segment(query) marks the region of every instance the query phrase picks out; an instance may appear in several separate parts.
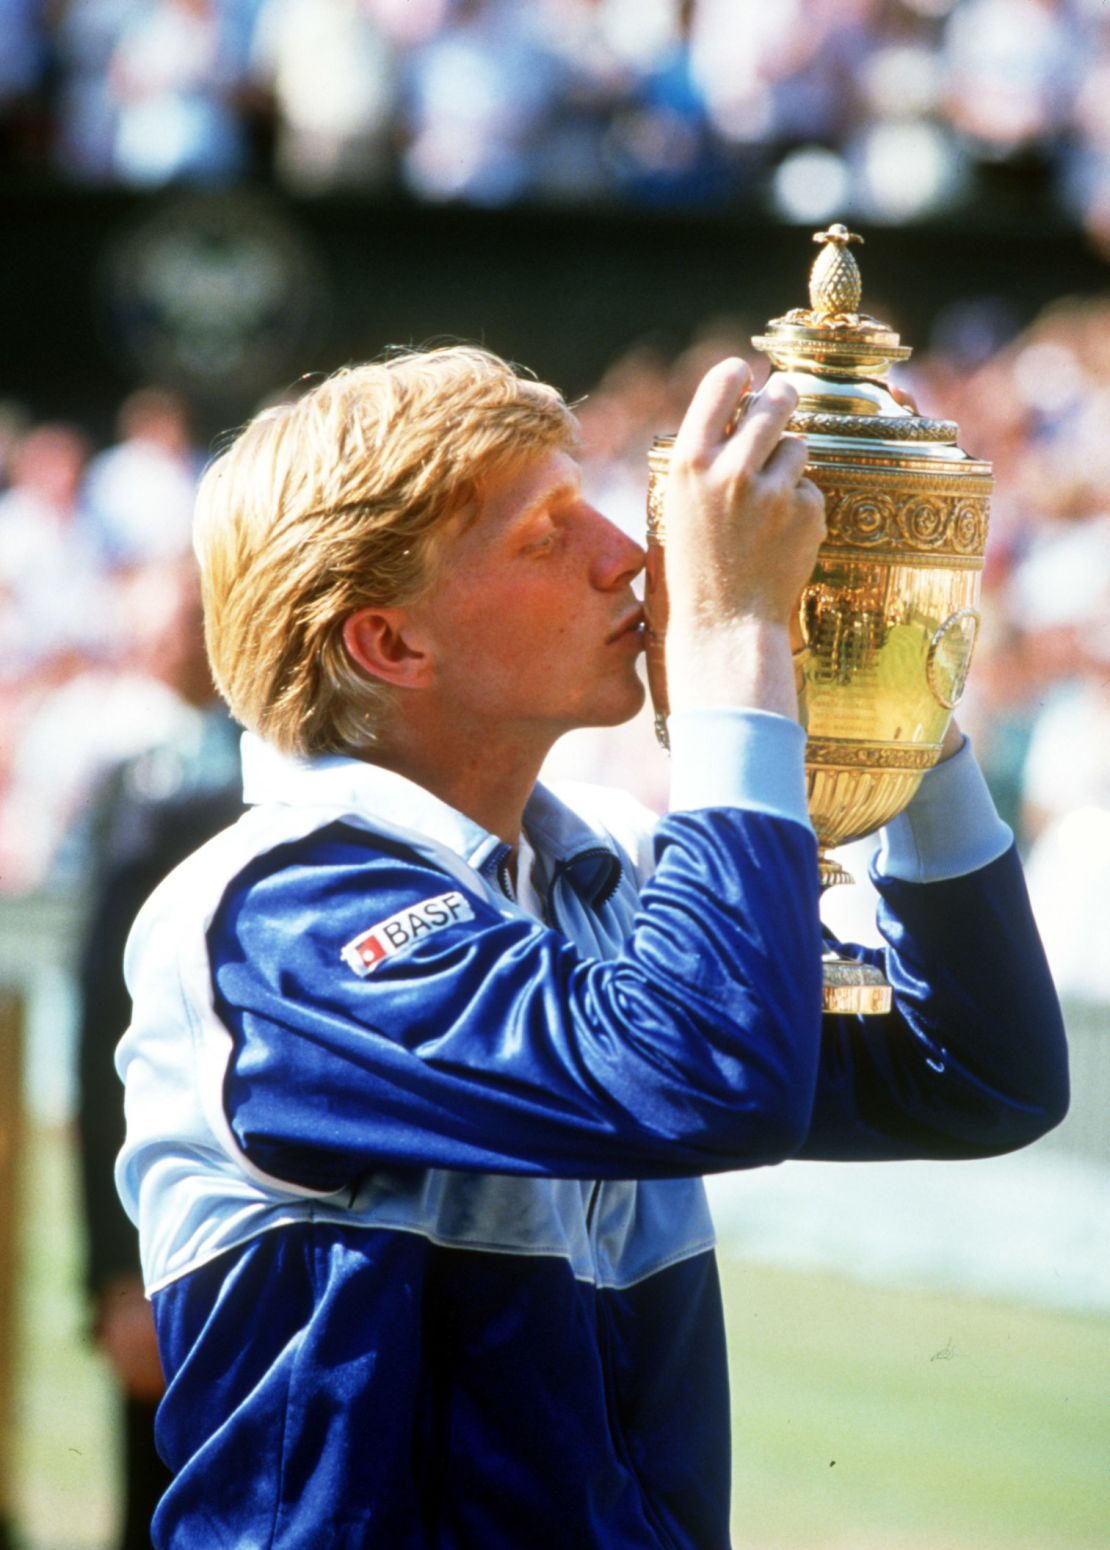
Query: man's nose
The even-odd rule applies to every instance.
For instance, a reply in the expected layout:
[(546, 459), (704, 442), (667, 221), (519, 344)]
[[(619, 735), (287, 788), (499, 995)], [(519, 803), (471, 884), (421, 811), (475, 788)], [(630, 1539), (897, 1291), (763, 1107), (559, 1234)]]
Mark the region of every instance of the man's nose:
[(618, 526), (595, 510), (592, 514), (596, 525), (592, 579), (599, 588), (609, 590), (628, 585), (644, 568), (646, 557), (644, 549)]

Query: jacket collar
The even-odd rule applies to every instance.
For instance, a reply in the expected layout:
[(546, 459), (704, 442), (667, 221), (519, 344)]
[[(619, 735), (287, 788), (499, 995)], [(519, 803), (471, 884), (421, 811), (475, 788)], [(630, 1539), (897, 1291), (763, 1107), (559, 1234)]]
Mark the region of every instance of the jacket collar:
[[(362, 760), (340, 756), (307, 757), (283, 754), (254, 734), (246, 732), (242, 741), (244, 800), (251, 805), (271, 804), (339, 809), (429, 838), (452, 851), (485, 876), (494, 874), (510, 849), (501, 839), (404, 776)], [(592, 906), (604, 903), (621, 879), (621, 856), (609, 832), (570, 807), (545, 785), (537, 784), (525, 808), (524, 822), (534, 848), (554, 877), (566, 876), (583, 899)]]

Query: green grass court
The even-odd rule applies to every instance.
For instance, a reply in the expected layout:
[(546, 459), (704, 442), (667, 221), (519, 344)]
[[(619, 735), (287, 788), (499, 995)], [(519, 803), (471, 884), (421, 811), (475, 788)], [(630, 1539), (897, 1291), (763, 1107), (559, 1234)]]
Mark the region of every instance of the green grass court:
[[(721, 1259), (733, 1360), (734, 1550), (1110, 1550), (1110, 1319), (857, 1284), (845, 1278), (755, 1267), (730, 1255), (725, 1244)], [(111, 1397), (99, 1360), (84, 1340), (72, 1214), (72, 1171), (64, 1135), (43, 1131), (31, 1136), (24, 1168), (24, 1333), (16, 1460), (16, 1495), (23, 1550), (101, 1550), (113, 1516)]]
[(754, 1268), (723, 1256), (730, 1337), (734, 1430), (734, 1534), (736, 1546), (837, 1550), (1093, 1550), (1110, 1546), (1110, 1321), (936, 1294), (863, 1286), (842, 1278)]

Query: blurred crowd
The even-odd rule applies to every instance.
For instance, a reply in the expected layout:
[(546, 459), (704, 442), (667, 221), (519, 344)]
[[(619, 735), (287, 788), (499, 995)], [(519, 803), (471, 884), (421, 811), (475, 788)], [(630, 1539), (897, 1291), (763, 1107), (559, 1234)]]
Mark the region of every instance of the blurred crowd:
[[(982, 606), (984, 622), (960, 719), (972, 736), (1001, 810), (1018, 835), (1043, 912), (1049, 947), (1072, 989), (1110, 1002), (1110, 967), (1095, 941), (1110, 885), (1110, 440), (1110, 302), (1060, 302), (1008, 343), (987, 349), (972, 318), (898, 372), (924, 413), (957, 420), (963, 447), (994, 462), (996, 477)], [(186, 405), (167, 391), (145, 387), (122, 403), (114, 444), (95, 448), (79, 425), (29, 422), (13, 404), (0, 409), (0, 711), (7, 731), (0, 760), (0, 889), (10, 894), (82, 883), (96, 841), (94, 792), (110, 769), (159, 747), (202, 748), (219, 719), (199, 645), (199, 616), (190, 550), (191, 503), (202, 456), (193, 444)], [(752, 356), (747, 330), (738, 319), (711, 324), (674, 358), (645, 343), (617, 359), (578, 407), (584, 431), (586, 488), (597, 505), (634, 536), (643, 539), (647, 449), (654, 435), (675, 429), (695, 383), (709, 362), (733, 351)], [(665, 800), (666, 761), (643, 758), (643, 726), (625, 734), (581, 735), (561, 761), (563, 772), (625, 784), (656, 807)], [(145, 781), (168, 780), (167, 770), (140, 759)], [(227, 739), (221, 734), (210, 745), (225, 760)]]
[(396, 188), (421, 198), (498, 205), (521, 199), (564, 201), (619, 200), (705, 207), (754, 197), (785, 218), (818, 222), (844, 210), (859, 220), (902, 221), (973, 206), (989, 193), (1019, 186), (1024, 203), (1085, 223), (1095, 240), (1110, 246), (1110, 11), (1102, 0), (537, 0), (68, 0), (5, 0), (0, 9), (0, 156), (10, 166), (86, 184), (154, 188), (179, 180), (209, 182), (272, 176), (298, 194)]

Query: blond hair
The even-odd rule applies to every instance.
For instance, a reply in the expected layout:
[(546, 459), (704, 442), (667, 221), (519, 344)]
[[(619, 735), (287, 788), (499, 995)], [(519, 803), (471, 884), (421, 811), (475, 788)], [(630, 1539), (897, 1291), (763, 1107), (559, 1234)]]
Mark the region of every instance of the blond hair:
[(353, 663), (342, 641), (343, 623), (359, 607), (407, 605), (425, 594), (435, 578), (436, 540), (448, 518), (480, 501), (482, 480), (523, 454), (547, 448), (574, 449), (576, 420), (556, 390), (520, 375), (506, 362), (474, 346), (399, 353), (379, 362), (339, 370), (295, 401), (263, 410), (204, 474), (198, 495), (195, 538), (204, 598), (206, 640), (215, 681), (236, 719), (287, 752), (359, 754), (372, 745), (395, 693)]

